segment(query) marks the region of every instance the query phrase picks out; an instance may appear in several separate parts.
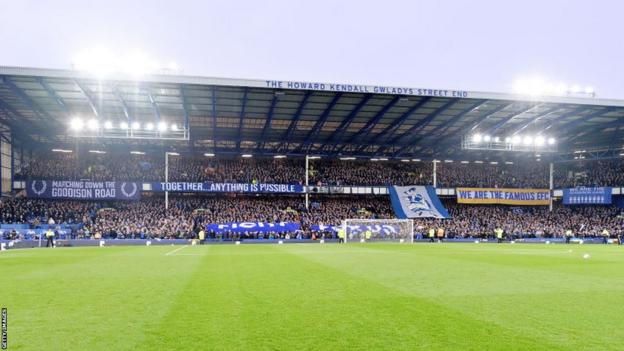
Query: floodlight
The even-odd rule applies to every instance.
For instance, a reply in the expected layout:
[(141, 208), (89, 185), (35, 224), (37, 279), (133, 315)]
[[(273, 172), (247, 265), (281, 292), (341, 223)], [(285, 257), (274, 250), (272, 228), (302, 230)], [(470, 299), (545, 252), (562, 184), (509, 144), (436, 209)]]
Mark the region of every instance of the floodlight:
[(484, 141), (486, 142), (490, 142), (491, 138), (489, 135), (485, 135), (483, 138)]
[(286, 155), (274, 155), (273, 157), (276, 159), (281, 159), (286, 158)]
[(551, 137), (547, 139), (549, 140), (547, 141), (549, 145), (554, 145), (556, 141), (555, 138)]
[(154, 128), (154, 124), (150, 122), (146, 124), (145, 129), (149, 131), (153, 130)]
[(81, 118), (75, 117), (70, 122), (70, 128), (75, 131), (79, 131), (83, 129), (84, 123)]
[(167, 129), (167, 123), (165, 122), (159, 122), (158, 125), (158, 130), (161, 132), (165, 132)]
[(204, 153), (204, 156), (209, 157), (213, 157), (216, 155), (213, 153)]
[(113, 123), (110, 121), (106, 121), (104, 124), (104, 128), (107, 129), (112, 129), (113, 127)]
[(545, 144), (545, 140), (544, 137), (540, 136), (537, 136), (535, 139), (535, 144), (538, 146), (542, 146)]
[(252, 156), (252, 154), (242, 154), (241, 157), (246, 158), (251, 158)]
[(87, 128), (92, 131), (94, 131), (98, 129), (99, 127), (99, 122), (95, 119), (90, 119), (87, 123)]
[(476, 134), (472, 136), (472, 141), (476, 143), (480, 143), (482, 140), (482, 136), (480, 134)]
[(500, 137), (495, 137), (494, 140), (494, 142), (498, 143), (499, 141), (500, 143)]
[(178, 128), (177, 123), (176, 125), (175, 123), (171, 125), (171, 130), (174, 131), (178, 131)]
[(505, 139), (505, 143), (510, 143), (512, 142), (512, 138), (510, 137), (506, 137)]
[(533, 138), (530, 136), (525, 136), (523, 140), (523, 144), (526, 145), (531, 145), (533, 142)]
[(521, 140), (521, 137), (518, 135), (516, 135), (512, 137), (512, 143), (515, 144), (519, 144)]
[(132, 122), (131, 127), (133, 130), (137, 130), (140, 129), (140, 125), (141, 126), (139, 122), (135, 121), (136, 122)]
[(120, 124), (120, 128), (126, 130), (130, 127), (129, 126), (127, 122), (121, 122)]

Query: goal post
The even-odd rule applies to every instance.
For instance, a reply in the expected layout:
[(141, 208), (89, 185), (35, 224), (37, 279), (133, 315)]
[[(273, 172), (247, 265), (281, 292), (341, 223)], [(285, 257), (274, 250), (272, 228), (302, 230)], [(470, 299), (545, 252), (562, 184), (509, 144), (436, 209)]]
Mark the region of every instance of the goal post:
[[(342, 229), (345, 234), (345, 242), (398, 242), (413, 243), (414, 232), (413, 229), (413, 220), (409, 219), (347, 219), (342, 222)], [(370, 238), (366, 238), (366, 231), (370, 231)]]

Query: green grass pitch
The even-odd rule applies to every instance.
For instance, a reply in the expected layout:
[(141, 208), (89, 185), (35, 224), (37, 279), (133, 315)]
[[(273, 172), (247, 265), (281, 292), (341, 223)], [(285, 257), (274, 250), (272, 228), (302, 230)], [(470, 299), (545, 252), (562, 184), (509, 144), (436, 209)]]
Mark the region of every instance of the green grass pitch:
[[(0, 252), (0, 306), (8, 308), (8, 350), (624, 350), (624, 247), (585, 245), (395, 244), (298, 244), (294, 245), (246, 245), (178, 246), (31, 249)], [(587, 252), (591, 259), (582, 259)]]

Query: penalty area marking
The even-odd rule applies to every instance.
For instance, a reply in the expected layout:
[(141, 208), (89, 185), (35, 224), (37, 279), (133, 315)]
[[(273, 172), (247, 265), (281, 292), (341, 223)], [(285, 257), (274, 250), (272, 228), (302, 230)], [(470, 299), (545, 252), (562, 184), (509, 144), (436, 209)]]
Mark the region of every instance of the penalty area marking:
[(185, 245), (181, 247), (173, 250), (166, 253), (165, 256), (204, 256), (204, 254), (192, 253), (176, 253), (183, 249), (189, 246), (190, 245)]
[(166, 253), (165, 256), (169, 256), (172, 255), (177, 252), (189, 246), (187, 245), (185, 245), (181, 247), (173, 250)]

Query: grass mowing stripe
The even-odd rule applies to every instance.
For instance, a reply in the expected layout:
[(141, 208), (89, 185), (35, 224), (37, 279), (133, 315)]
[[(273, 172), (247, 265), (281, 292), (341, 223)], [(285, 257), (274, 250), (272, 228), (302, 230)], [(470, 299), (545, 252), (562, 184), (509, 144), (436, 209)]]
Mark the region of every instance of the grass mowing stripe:
[[(593, 258), (588, 261), (563, 257), (551, 251), (557, 246), (483, 245), (396, 245), (388, 244), (316, 245), (283, 245), (197, 246), (185, 248), (179, 255), (164, 256), (174, 248), (168, 246), (85, 248), (38, 250), (8, 253), (22, 257), (0, 260), (0, 301), (7, 301), (11, 318), (10, 331), (11, 349), (24, 350), (56, 349), (71, 350), (151, 350), (158, 349), (285, 350), (396, 349), (449, 350), (518, 350), (566, 349), (616, 350), (623, 335), (618, 329), (623, 323), (624, 311), (617, 302), (624, 283), (620, 272), (623, 259), (613, 247), (586, 246)], [(51, 333), (41, 332), (52, 325)]]
[[(307, 258), (342, 270), (418, 297), (427, 296), (440, 296), (439, 302), (448, 307), (482, 320), (504, 326), (511, 326), (524, 335), (532, 335), (573, 350), (572, 344), (587, 349), (613, 349), (615, 339), (623, 335), (616, 326), (621, 325), (624, 314), (624, 309), (614, 301), (614, 296), (620, 296), (623, 288), (619, 265), (610, 265), (611, 269), (596, 277), (570, 274), (566, 265), (564, 272), (556, 265), (550, 266), (551, 271), (544, 271), (544, 266), (548, 266), (548, 257), (536, 264), (533, 256), (496, 255), (496, 247), (492, 247), (493, 255), (480, 255), (464, 254), (463, 247), (454, 244), (447, 247), (441, 245), (435, 246), (367, 245), (367, 249), (388, 252), (386, 259), (378, 260), (380, 255), (350, 254), (340, 257), (333, 253), (329, 256), (312, 248), (305, 254)], [(588, 266), (584, 260), (577, 258), (568, 260), (588, 272), (601, 271), (604, 267), (603, 263)], [(579, 325), (578, 320), (594, 321), (591, 325)], [(462, 262), (463, 256), (470, 257), (468, 261)], [(393, 254), (394, 247), (401, 254)], [(414, 267), (408, 271), (400, 267)], [(605, 309), (615, 312), (605, 314)], [(570, 335), (572, 325), (576, 330)], [(354, 248), (344, 247), (350, 252)], [(610, 274), (611, 279), (606, 278), (605, 274)], [(484, 261), (479, 263), (478, 256)]]
[(19, 280), (20, 272), (16, 270), (3, 274), (0, 280), (0, 300), (8, 307), (11, 314), (11, 348), (18, 350), (60, 349), (65, 350), (116, 350), (133, 349), (132, 344), (140, 343), (145, 333), (153, 332), (146, 328), (147, 323), (165, 314), (196, 267), (194, 258), (183, 258), (172, 265), (163, 259), (162, 251), (144, 247), (112, 247), (99, 249), (77, 248), (65, 250), (68, 257), (75, 255), (86, 259), (60, 267), (50, 263), (50, 259), (23, 262), (24, 265), (34, 265), (38, 274), (32, 279)]
[[(201, 349), (226, 350), (254, 349), (265, 350), (313, 350), (368, 349), (445, 350), (450, 348), (481, 350), (486, 344), (489, 349), (495, 349), (497, 345), (506, 345), (505, 349), (546, 349), (554, 350), (556, 346), (515, 334), (503, 328), (470, 318), (425, 299), (420, 299), (319, 264), (271, 246), (263, 246), (261, 255), (248, 254), (260, 249), (245, 247), (219, 247), (229, 253), (202, 258), (206, 269), (196, 274), (158, 330), (167, 328), (168, 332), (154, 334), (144, 349), (175, 349), (186, 350)], [(468, 341), (479, 336), (482, 342), (475, 344)], [(192, 328), (183, 328), (192, 323)], [(186, 330), (181, 336), (179, 330)]]

